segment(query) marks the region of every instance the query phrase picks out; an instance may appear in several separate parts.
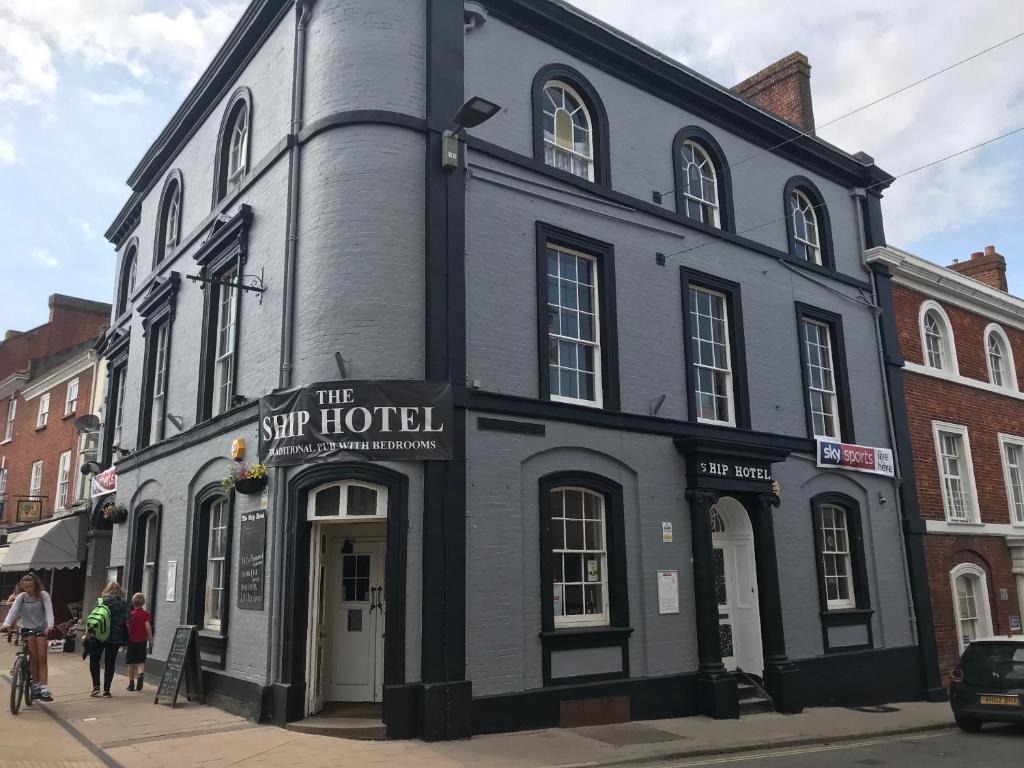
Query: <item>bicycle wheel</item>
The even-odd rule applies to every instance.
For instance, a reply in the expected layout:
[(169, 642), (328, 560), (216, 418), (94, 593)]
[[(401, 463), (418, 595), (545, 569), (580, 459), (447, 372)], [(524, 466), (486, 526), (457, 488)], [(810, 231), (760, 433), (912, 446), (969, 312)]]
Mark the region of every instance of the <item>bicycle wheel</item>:
[(27, 706), (32, 706), (33, 702), (33, 693), (32, 682), (30, 674), (30, 664), (27, 659), (23, 662), (24, 676), (23, 682), (24, 696), (24, 701)]
[(11, 672), (10, 708), (12, 715), (17, 715), (20, 709), (24, 688), (22, 680), (24, 673), (25, 664), (23, 659), (20, 658), (16, 660)]

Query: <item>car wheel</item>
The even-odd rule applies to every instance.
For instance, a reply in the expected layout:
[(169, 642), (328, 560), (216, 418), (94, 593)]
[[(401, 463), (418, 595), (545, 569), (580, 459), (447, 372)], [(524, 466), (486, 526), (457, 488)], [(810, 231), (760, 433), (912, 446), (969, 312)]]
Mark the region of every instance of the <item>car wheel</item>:
[(981, 721), (960, 717), (956, 717), (956, 725), (963, 731), (967, 733), (976, 733), (980, 731), (982, 726)]

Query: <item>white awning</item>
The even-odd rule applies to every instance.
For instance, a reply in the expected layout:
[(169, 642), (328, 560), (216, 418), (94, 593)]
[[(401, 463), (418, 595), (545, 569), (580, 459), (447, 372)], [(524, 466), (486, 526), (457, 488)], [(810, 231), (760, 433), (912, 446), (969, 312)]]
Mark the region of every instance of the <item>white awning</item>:
[(0, 567), (3, 572), (49, 569), (75, 568), (80, 566), (83, 560), (81, 532), (82, 515), (74, 515), (45, 523), (17, 532), (17, 537), (7, 548), (7, 552)]

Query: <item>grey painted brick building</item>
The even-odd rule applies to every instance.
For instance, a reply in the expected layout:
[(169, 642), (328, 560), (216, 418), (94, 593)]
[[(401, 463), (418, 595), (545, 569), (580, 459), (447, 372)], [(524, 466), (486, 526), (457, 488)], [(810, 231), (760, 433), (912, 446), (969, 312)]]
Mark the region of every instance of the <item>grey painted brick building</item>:
[[(821, 703), (857, 704), (918, 697), (935, 685), (914, 621), (931, 622), (918, 560), (914, 504), (885, 466), (902, 437), (886, 406), (900, 392), (892, 341), (872, 305), (886, 306), (887, 277), (864, 266), (863, 249), (884, 243), (878, 197), (891, 180), (864, 155), (850, 156), (562, 3), (551, 0), (254, 0), (216, 58), (131, 175), (132, 196), (107, 233), (120, 254), (115, 308), (104, 351), (111, 364), (103, 443), (129, 520), (114, 528), (111, 561), (131, 589), (147, 592), (157, 626), (156, 668), (178, 623), (198, 624), (208, 696), (225, 706), (279, 722), (312, 716), (331, 701), (380, 702), (388, 736), (438, 738), (563, 723), (704, 713), (726, 718), (759, 703), (788, 712)], [(220, 490), (237, 439), (257, 455), (260, 397), (342, 378), (447, 382), (454, 403), (451, 459), (372, 461), (355, 455), (273, 469), (264, 497)], [(265, 566), (256, 589), (242, 556), (243, 520), (266, 514)], [(501, 105), (497, 115), (467, 131), (454, 124), (456, 112), (472, 96)], [(868, 456), (875, 472), (849, 471)]]

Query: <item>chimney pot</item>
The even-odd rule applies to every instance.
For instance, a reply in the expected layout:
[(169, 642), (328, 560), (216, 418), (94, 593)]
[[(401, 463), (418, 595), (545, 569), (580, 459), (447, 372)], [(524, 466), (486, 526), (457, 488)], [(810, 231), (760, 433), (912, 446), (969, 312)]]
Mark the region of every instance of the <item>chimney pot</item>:
[(984, 252), (986, 256), (990, 256), (995, 255), (996, 251), (994, 245), (989, 245), (985, 247)]
[(984, 256), (984, 252), (973, 252), (971, 255), (971, 260), (974, 260), (980, 258)]

